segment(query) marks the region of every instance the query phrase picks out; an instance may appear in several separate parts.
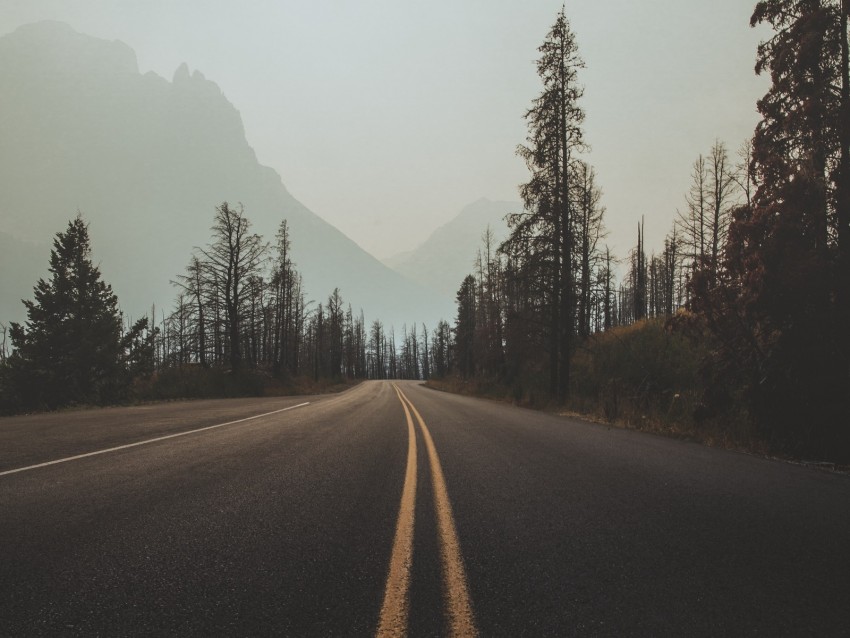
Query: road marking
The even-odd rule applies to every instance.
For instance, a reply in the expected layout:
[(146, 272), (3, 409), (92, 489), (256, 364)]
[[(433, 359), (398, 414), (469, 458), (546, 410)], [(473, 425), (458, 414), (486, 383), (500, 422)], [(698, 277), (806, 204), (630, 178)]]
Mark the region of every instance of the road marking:
[(406, 635), (408, 620), (410, 573), (412, 562), (415, 506), (417, 478), (417, 454), (414, 424), (408, 407), (398, 394), (399, 390), (395, 388), (404, 410), (408, 427), (408, 452), (405, 478), (391, 556), (390, 565), (380, 617), (379, 627), (376, 635), (380, 638)]
[(300, 404), (277, 410), (236, 420), (163, 436), (128, 444), (95, 451), (14, 469), (0, 472), (0, 476), (8, 475), (94, 456), (131, 448), (165, 440), (236, 424), (283, 412), (311, 404), (306, 402)]
[(474, 637), (478, 635), (474, 619), (465, 570), (462, 559), (461, 551), (445, 481), (438, 455), (430, 433), (421, 415), (412, 403), (400, 389), (395, 389), (409, 406), (416, 418), (422, 432), (429, 458), (440, 542), (445, 597), (448, 607), (451, 635), (457, 637)]

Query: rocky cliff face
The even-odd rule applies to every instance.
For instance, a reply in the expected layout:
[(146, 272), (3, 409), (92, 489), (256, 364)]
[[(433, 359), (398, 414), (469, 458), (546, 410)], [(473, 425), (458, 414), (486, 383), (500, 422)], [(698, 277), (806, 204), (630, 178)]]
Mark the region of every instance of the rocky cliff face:
[(363, 307), (369, 317), (392, 323), (433, 320), (451, 312), (450, 300), (427, 292), (381, 264), (291, 196), (274, 170), (260, 165), (245, 136), (240, 114), (215, 84), (183, 63), (169, 81), (153, 73), (140, 74), (134, 52), (125, 44), (88, 37), (62, 23), (44, 22), (23, 27), (0, 39), (0, 231), (5, 234), (4, 243), (37, 242), (43, 246), (41, 271), (31, 273), (10, 248), (0, 255), (0, 321), (22, 317), (21, 297), (30, 297), (32, 286), (47, 264), (50, 239), (80, 210), (91, 224), (93, 246), (106, 280), (112, 284), (126, 313), (138, 317), (154, 304), (169, 306), (175, 292), (169, 282), (183, 270), (193, 247), (207, 243), (214, 207), (224, 201), (243, 203), (256, 231), (272, 240), (281, 219), (288, 218), (292, 230), (293, 252), (310, 298), (321, 301), (337, 286), (355, 308)]

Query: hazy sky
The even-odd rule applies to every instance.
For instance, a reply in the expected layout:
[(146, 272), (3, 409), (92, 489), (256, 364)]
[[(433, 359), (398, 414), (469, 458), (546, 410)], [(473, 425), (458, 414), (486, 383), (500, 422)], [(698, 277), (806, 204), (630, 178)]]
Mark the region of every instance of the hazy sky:
[[(247, 136), (262, 163), (277, 169), (292, 194), (379, 258), (416, 246), (429, 233), (478, 198), (518, 200), (517, 187), (528, 175), (514, 148), (526, 138), (523, 114), (540, 89), (534, 66), (537, 50), (561, 6), (561, 0), (242, 0), (4, 0), (0, 5), (0, 34), (37, 19), (58, 19), (89, 35), (124, 41), (136, 51), (141, 72), (152, 70), (169, 79), (182, 61), (217, 83), (242, 114)], [(756, 102), (768, 84), (753, 74), (755, 47), (767, 32), (748, 28), (753, 0), (573, 0), (565, 6), (587, 67), (579, 77), (585, 87), (586, 133), (607, 209), (608, 241), (623, 256), (633, 243), (637, 219), (646, 215), (648, 245), (659, 245), (684, 197), (693, 160), (719, 137), (735, 151), (757, 123)]]

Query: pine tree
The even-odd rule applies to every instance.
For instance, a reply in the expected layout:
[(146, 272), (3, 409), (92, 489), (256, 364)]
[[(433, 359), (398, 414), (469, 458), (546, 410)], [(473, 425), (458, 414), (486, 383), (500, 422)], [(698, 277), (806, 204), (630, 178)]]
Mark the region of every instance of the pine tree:
[(579, 103), (584, 89), (578, 84), (578, 71), (585, 66), (579, 55), (575, 38), (563, 7), (539, 50), (537, 71), (543, 85), (543, 91), (525, 115), (528, 125), (528, 145), (519, 147), (518, 154), (525, 160), (532, 178), (521, 187), (521, 194), (527, 213), (514, 218), (509, 252), (516, 253), (516, 245), (531, 241), (531, 248), (538, 257), (534, 266), (540, 270), (527, 275), (547, 283), (546, 318), (549, 330), (548, 339), (550, 392), (562, 403), (567, 398), (570, 382), (570, 359), (576, 328), (576, 306), (573, 265), (576, 247), (576, 222), (571, 193), (577, 170), (577, 153), (585, 149), (582, 126), (585, 115)]
[[(56, 234), (50, 257), (49, 280), (40, 279), (34, 289), (34, 301), (24, 300), (28, 318), (24, 325), (11, 323), (10, 335), (14, 351), (9, 360), (9, 376), (22, 407), (56, 407), (77, 403), (102, 403), (117, 397), (126, 372), (122, 364), (125, 359), (124, 347), (135, 342), (146, 326), (137, 325), (129, 342), (122, 342), (122, 322), (117, 300), (110, 286), (101, 279), (100, 270), (91, 262), (91, 249), (87, 225), (79, 215), (68, 224), (67, 231)], [(140, 357), (135, 352), (130, 359)]]
[(476, 370), (475, 351), (476, 305), (476, 285), (475, 278), (469, 274), (463, 281), (457, 293), (458, 313), (455, 328), (455, 356), (456, 364), (462, 377), (469, 377), (474, 375)]

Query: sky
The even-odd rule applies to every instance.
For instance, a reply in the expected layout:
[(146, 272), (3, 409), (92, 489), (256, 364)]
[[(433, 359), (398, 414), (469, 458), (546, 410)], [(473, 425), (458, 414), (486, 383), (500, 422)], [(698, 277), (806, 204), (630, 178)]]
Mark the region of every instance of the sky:
[[(293, 196), (380, 259), (412, 248), (478, 198), (519, 201), (518, 187), (529, 175), (515, 151), (527, 134), (523, 115), (541, 89), (534, 65), (538, 50), (561, 6), (562, 0), (12, 0), (0, 2), (0, 35), (40, 19), (63, 20), (82, 33), (127, 43), (136, 52), (141, 72), (153, 71), (170, 80), (181, 62), (213, 79), (241, 113), (247, 136), (261, 163), (276, 169)], [(637, 221), (644, 216), (648, 248), (659, 248), (688, 190), (692, 162), (719, 138), (733, 154), (757, 124), (756, 100), (768, 90), (767, 78), (754, 76), (755, 46), (769, 35), (765, 29), (748, 27), (754, 3), (740, 0), (572, 0), (564, 5), (586, 66), (578, 77), (584, 87), (585, 135), (591, 147), (585, 159), (595, 166), (606, 209), (607, 242), (620, 257), (635, 243)]]

